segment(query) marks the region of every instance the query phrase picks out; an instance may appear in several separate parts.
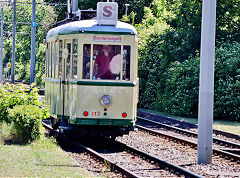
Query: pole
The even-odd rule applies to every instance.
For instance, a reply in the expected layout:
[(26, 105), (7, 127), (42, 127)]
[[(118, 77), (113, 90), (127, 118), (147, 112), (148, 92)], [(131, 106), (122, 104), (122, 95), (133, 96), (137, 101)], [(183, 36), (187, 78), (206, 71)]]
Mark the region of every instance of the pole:
[(13, 23), (12, 38), (13, 38), (12, 45), (12, 58), (11, 73), (11, 83), (14, 83), (15, 81), (15, 37), (16, 31), (15, 27), (16, 21), (16, 0), (13, 0)]
[(0, 62), (0, 82), (2, 82), (3, 76), (3, 25), (4, 21), (3, 16), (3, 8), (1, 8), (1, 47)]
[(72, 0), (72, 12), (74, 12), (78, 11), (78, 0)]
[(69, 0), (67, 0), (67, 8), (68, 14), (71, 14), (71, 1)]
[(131, 4), (125, 4), (126, 7), (125, 12), (126, 17), (127, 16), (128, 8), (130, 5)]
[(216, 0), (203, 0), (202, 15), (201, 43), (200, 64), (200, 75), (199, 100), (198, 123), (198, 164), (208, 164), (212, 163), (212, 132), (213, 116), (214, 94), (214, 71), (215, 49), (215, 37), (216, 15)]
[(30, 74), (30, 84), (34, 82), (35, 76), (35, 44), (36, 28), (36, 0), (32, 0), (32, 15), (31, 32), (31, 57)]

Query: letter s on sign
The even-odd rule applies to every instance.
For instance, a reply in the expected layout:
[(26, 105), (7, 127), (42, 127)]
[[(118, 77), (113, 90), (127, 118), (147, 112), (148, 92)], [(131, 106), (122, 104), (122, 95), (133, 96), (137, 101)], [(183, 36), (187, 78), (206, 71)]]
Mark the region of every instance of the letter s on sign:
[(112, 16), (112, 11), (108, 9), (112, 9), (112, 6), (104, 6), (103, 11), (104, 11), (103, 16), (108, 17)]

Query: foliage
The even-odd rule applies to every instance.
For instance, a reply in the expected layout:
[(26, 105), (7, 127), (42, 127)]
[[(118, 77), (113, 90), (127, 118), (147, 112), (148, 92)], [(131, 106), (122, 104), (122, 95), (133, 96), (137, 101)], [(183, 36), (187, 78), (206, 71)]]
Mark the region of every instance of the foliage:
[[(189, 32), (190, 35), (186, 35), (185, 32), (179, 31), (179, 32), (169, 29), (171, 30), (162, 31), (162, 34), (158, 34), (159, 30), (157, 32), (150, 35), (140, 48), (139, 55), (140, 53), (139, 62), (139, 66), (140, 88), (140, 107), (146, 106), (149, 103), (151, 103), (151, 109), (155, 108), (156, 96), (156, 91), (161, 93), (165, 88), (167, 84), (165, 74), (169, 69), (171, 63), (176, 61), (183, 62), (190, 55), (195, 56), (195, 52), (198, 48), (198, 44), (195, 39), (195, 36), (198, 36), (198, 33), (192, 34)], [(195, 46), (192, 45), (195, 44)]]
[[(152, 2), (152, 0), (116, 0), (114, 1), (118, 3), (119, 10), (118, 8), (119, 14), (118, 12), (119, 19), (123, 19), (122, 18), (125, 14), (126, 16), (125, 12), (126, 8), (125, 4), (129, 4), (130, 5), (128, 8), (128, 16), (130, 13), (132, 17), (134, 16), (134, 18), (132, 18), (130, 19), (134, 19), (133, 23), (137, 23), (137, 24), (141, 22), (144, 14), (144, 9), (145, 5), (147, 8)], [(79, 9), (81, 9), (83, 10), (91, 8), (96, 9), (97, 7), (97, 2), (98, 4), (99, 0), (80, 0), (78, 1), (79, 5)], [(135, 15), (132, 14), (134, 13)]]
[(12, 109), (14, 106), (19, 105), (34, 105), (40, 107), (41, 107), (42, 103), (39, 102), (37, 97), (38, 95), (37, 90), (38, 89), (34, 88), (34, 85), (30, 85), (33, 86), (29, 89), (26, 88), (26, 85), (21, 84), (16, 86), (12, 84), (7, 83), (4, 85), (0, 84), (0, 120), (4, 120), (8, 122), (10, 122), (10, 120), (8, 118), (8, 114), (7, 109)]
[(157, 102), (156, 106), (157, 110), (164, 111), (175, 115), (191, 117), (197, 117), (198, 101), (198, 91), (199, 69), (199, 58), (192, 58), (188, 59), (181, 63), (178, 61), (172, 62), (168, 70), (164, 73), (165, 83), (165, 88), (163, 89), (160, 83), (157, 86), (157, 91), (163, 91), (157, 93)]
[(42, 88), (46, 87), (45, 86), (45, 59), (46, 45), (42, 44), (40, 44), (38, 50), (36, 54), (36, 58), (40, 61), (37, 63), (36, 62), (35, 75), (35, 79), (36, 85)]
[(15, 77), (16, 80), (21, 81), (25, 83), (29, 83), (30, 81), (30, 65), (29, 63), (25, 65), (21, 62), (16, 62), (15, 64), (15, 68), (16, 72)]
[[(135, 13), (135, 17), (130, 19), (134, 19), (136, 23), (140, 23), (142, 20), (144, 13), (144, 6), (149, 7), (153, 0), (116, 0), (114, 1), (118, 3), (118, 11), (119, 11), (118, 15), (119, 19), (122, 19), (125, 14), (126, 7), (125, 4), (129, 4), (130, 5), (128, 8), (128, 15), (130, 14), (134, 15), (131, 13)], [(78, 0), (78, 8), (81, 10), (93, 9), (96, 10), (97, 8), (97, 3), (102, 1), (96, 0)], [(66, 6), (57, 5), (54, 7), (54, 11), (58, 14), (57, 21), (59, 21), (65, 19), (67, 16), (67, 10)], [(48, 0), (45, 2), (56, 3), (56, 1), (52, 0)], [(63, 3), (66, 4), (66, 1), (64, 0), (60, 0), (59, 3)], [(105, 0), (101, 0), (106, 2), (108, 2)]]
[(42, 124), (42, 119), (46, 118), (46, 113), (44, 113), (44, 110), (43, 110), (37, 106), (31, 105), (16, 105), (18, 106), (14, 106), (13, 109), (8, 109), (9, 116), (14, 124), (14, 129), (15, 127), (18, 139), (18, 140), (22, 140), (23, 144), (25, 142), (30, 142), (34, 140), (39, 139), (42, 134), (42, 127), (41, 122)]
[(4, 122), (0, 121), (0, 146), (2, 143), (3, 145), (5, 141), (11, 139), (12, 133), (12, 129), (11, 125), (8, 124)]
[[(156, 108), (155, 109), (177, 115), (191, 117), (197, 117), (198, 106), (199, 74), (199, 57), (191, 57), (188, 59), (181, 63), (178, 61), (171, 63), (169, 69), (164, 73), (165, 83), (164, 91), (160, 82), (158, 84), (156, 88), (157, 94)], [(240, 43), (235, 42), (232, 44), (223, 44), (218, 48), (216, 50), (215, 84), (215, 89), (214, 94), (215, 99), (214, 108), (214, 119), (222, 119), (236, 121), (240, 121), (240, 95), (239, 97), (240, 89), (240, 57)]]
[(215, 79), (215, 103), (214, 107), (215, 107), (214, 113), (216, 118), (219, 119), (235, 120), (240, 121), (240, 65), (240, 43), (233, 42), (233, 43), (222, 44), (216, 51), (216, 56)]
[[(29, 83), (30, 69), (31, 37), (31, 33), (32, 9), (31, 4), (24, 4), (20, 3), (17, 7), (16, 12), (16, 22), (22, 22), (16, 24), (16, 57), (15, 61), (16, 69), (15, 68), (16, 79)], [(46, 34), (56, 17), (56, 14), (54, 14), (53, 8), (47, 5), (43, 4), (37, 4), (36, 9), (36, 20), (37, 24), (36, 31), (36, 68), (35, 68), (37, 79), (38, 80), (37, 84), (42, 84), (42, 81), (38, 81), (43, 77), (39, 76), (44, 73), (45, 67), (45, 48), (43, 44)], [(4, 48), (3, 65), (11, 61), (12, 56), (12, 38), (10, 33), (4, 33)], [(12, 7), (4, 9), (4, 21), (11, 22), (12, 20)], [(4, 23), (4, 32), (12, 32), (12, 23)], [(31, 3), (31, 1), (23, 1), (27, 3)]]
[[(139, 106), (145, 108), (168, 112), (178, 115), (192, 117), (197, 115), (198, 103), (198, 88), (199, 58), (201, 26), (202, 1), (198, 0), (153, 0), (151, 7), (145, 7), (145, 17), (140, 24), (136, 25), (142, 43), (139, 49), (139, 66), (140, 88), (140, 102)], [(240, 5), (240, 0), (229, 1), (231, 0), (219, 0), (217, 3), (217, 17), (216, 32), (217, 38), (216, 65), (215, 90), (215, 119), (221, 119), (239, 120), (239, 92), (239, 74), (237, 68), (239, 68), (239, 50), (238, 43), (232, 43), (233, 40), (239, 42), (239, 19), (240, 9), (234, 9)], [(224, 49), (221, 55), (220, 54), (221, 49)], [(225, 61), (220, 63), (221, 59)], [(227, 66), (228, 63), (231, 67)]]
[(41, 120), (48, 117), (48, 113), (46, 109), (42, 107), (42, 103), (38, 101), (38, 95), (37, 90), (32, 84), (30, 89), (27, 89), (25, 85), (21, 84), (16, 86), (8, 83), (0, 86), (0, 122), (4, 121), (8, 123), (13, 123), (16, 130), (17, 136), (19, 139), (20, 137), (22, 141), (27, 142), (32, 141), (38, 138), (41, 134)]
[[(152, 6), (153, 12), (156, 16), (156, 18), (160, 18), (168, 24), (173, 28), (180, 30), (187, 30), (191, 29), (197, 31), (200, 33), (201, 26), (202, 10), (202, 0), (177, 0), (179, 1), (171, 0), (153, 0)], [(240, 0), (217, 0), (216, 19), (216, 36), (218, 41), (222, 40), (227, 41), (235, 40), (239, 41), (240, 33), (240, 16), (239, 18), (240, 10), (239, 8), (240, 4)]]

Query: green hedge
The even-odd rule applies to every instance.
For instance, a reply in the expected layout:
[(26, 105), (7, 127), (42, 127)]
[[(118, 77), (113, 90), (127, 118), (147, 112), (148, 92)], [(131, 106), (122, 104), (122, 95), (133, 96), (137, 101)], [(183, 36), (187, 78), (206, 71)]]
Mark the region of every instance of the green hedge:
[(42, 126), (42, 119), (45, 118), (43, 110), (37, 106), (31, 105), (18, 105), (14, 107), (12, 108), (14, 109), (8, 109), (9, 117), (13, 123), (13, 125), (16, 130), (16, 133), (19, 141), (20, 139), (22, 143), (29, 142), (30, 142), (34, 140), (39, 139), (42, 134), (43, 129)]
[(49, 115), (46, 109), (44, 108), (42, 103), (38, 101), (38, 94), (37, 90), (33, 85), (29, 88), (25, 85), (21, 84), (17, 85), (14, 85), (7, 83), (4, 85), (0, 84), (0, 122), (5, 122), (9, 124), (13, 124), (14, 128), (15, 138), (22, 143), (27, 143), (39, 138), (41, 134), (41, 125), (42, 119), (48, 118)]
[(229, 44), (225, 44), (220, 47), (216, 50), (216, 55), (215, 78), (215, 103), (214, 107), (215, 117), (218, 119), (231, 120), (235, 120), (240, 121), (240, 43), (234, 43)]
[[(190, 54), (189, 60), (184, 60), (178, 55), (181, 59), (170, 62), (163, 67), (163, 63), (168, 61), (168, 57), (163, 55), (160, 57), (156, 55), (158, 49), (153, 49), (144, 62), (146, 66), (143, 71), (139, 71), (140, 76), (144, 75), (140, 82), (140, 107), (166, 112), (180, 116), (197, 117), (198, 106), (199, 74), (199, 57), (195, 57)], [(214, 108), (214, 119), (230, 120), (235, 121), (240, 121), (240, 47), (240, 43), (234, 42), (230, 44), (217, 44), (215, 55), (216, 55), (215, 68), (215, 86), (214, 95), (215, 99)], [(148, 59), (152, 59), (156, 63), (152, 64)], [(148, 48), (151, 48), (151, 43)], [(160, 37), (157, 39), (161, 39), (161, 35)], [(164, 62), (158, 62), (163, 60)]]
[(148, 36), (147, 42), (140, 47), (139, 56), (139, 67), (140, 89), (140, 101), (139, 106), (144, 108), (155, 109), (156, 107), (157, 96), (157, 92), (160, 93), (164, 92), (167, 84), (166, 81), (166, 71), (168, 71), (171, 63), (178, 61), (182, 62), (191, 55), (194, 56), (196, 51), (199, 47), (199, 41), (195, 40), (198, 36), (198, 33), (194, 31), (187, 31), (188, 35), (183, 31), (176, 31), (172, 29), (168, 29), (160, 34), (157, 32), (152, 34)]
[[(165, 88), (161, 93), (157, 92), (157, 101), (155, 106), (157, 110), (162, 111), (181, 116), (196, 117), (197, 110), (198, 106), (198, 91), (199, 69), (199, 58), (192, 58), (181, 63), (177, 61), (171, 64), (169, 68), (165, 73)], [(160, 84), (157, 87), (157, 91), (162, 87)]]
[[(39, 107), (41, 107), (42, 103), (39, 102), (37, 97), (38, 97), (37, 89), (36, 87), (35, 89), (33, 84), (31, 88), (26, 88), (26, 85), (21, 84), (17, 85), (7, 83), (4, 85), (0, 84), (0, 120), (3, 120), (8, 121), (8, 114), (7, 109), (12, 109), (14, 106), (19, 105), (31, 105), (29, 104), (35, 105)], [(31, 93), (30, 91), (31, 89)]]

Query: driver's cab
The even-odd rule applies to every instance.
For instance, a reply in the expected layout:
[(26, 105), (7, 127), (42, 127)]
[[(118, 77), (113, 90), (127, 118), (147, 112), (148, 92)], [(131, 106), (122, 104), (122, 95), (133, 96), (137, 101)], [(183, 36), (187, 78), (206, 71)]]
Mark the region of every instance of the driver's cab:
[[(83, 73), (82, 75), (83, 79), (102, 80), (122, 80), (129, 81), (130, 79), (130, 66), (131, 46), (129, 45), (120, 45), (122, 44), (117, 45), (99, 44), (84, 44), (83, 47)], [(111, 37), (113, 38), (117, 38), (122, 39), (119, 37)]]

